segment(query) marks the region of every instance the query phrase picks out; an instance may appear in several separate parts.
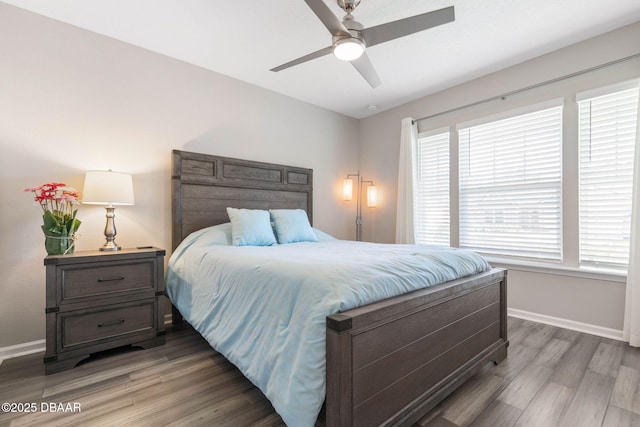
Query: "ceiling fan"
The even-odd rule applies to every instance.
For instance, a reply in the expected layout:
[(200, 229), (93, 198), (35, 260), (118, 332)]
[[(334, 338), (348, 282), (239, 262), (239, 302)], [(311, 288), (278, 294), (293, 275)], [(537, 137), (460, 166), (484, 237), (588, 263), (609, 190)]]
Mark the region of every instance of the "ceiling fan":
[(453, 6), (364, 29), (359, 22), (355, 21), (352, 13), (362, 0), (337, 0), (338, 5), (347, 13), (341, 22), (321, 0), (304, 0), (333, 36), (332, 45), (301, 57), (274, 68), (269, 71), (277, 72), (323, 56), (332, 53), (340, 59), (350, 62), (369, 84), (373, 88), (380, 85), (381, 81), (371, 62), (365, 52), (366, 47), (369, 47), (431, 28), (443, 24), (454, 21), (454, 8)]

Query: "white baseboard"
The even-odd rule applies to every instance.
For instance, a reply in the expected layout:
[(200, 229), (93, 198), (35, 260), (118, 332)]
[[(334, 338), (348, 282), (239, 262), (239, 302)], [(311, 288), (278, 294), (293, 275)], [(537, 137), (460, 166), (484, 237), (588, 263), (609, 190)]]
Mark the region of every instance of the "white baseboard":
[(21, 356), (45, 351), (45, 347), (46, 343), (44, 339), (34, 341), (15, 345), (6, 347), (0, 348), (0, 365), (3, 360)]
[(567, 319), (550, 316), (511, 308), (507, 308), (507, 315), (517, 318), (546, 324), (563, 328), (619, 341), (623, 341), (623, 334), (621, 330), (612, 329), (590, 324), (583, 323)]

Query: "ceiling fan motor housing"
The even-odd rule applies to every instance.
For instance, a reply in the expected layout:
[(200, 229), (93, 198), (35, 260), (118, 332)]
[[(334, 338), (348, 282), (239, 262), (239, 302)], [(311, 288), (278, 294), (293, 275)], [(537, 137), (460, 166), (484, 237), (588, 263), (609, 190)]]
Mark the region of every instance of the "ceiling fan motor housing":
[[(348, 30), (349, 34), (340, 33), (338, 34), (334, 34), (332, 40), (332, 45), (334, 49), (334, 54), (340, 59), (350, 61), (359, 57), (363, 53), (366, 48), (366, 42), (361, 33), (363, 27), (359, 22), (355, 21), (353, 16), (348, 11), (342, 22), (345, 28)], [(342, 49), (348, 49), (348, 52), (343, 51), (344, 53), (338, 52)], [(349, 48), (346, 47), (348, 43)]]
[(348, 30), (349, 34), (342, 33), (333, 35), (333, 44), (340, 40), (347, 38), (353, 38), (359, 40), (361, 43), (366, 45), (364, 38), (361, 33), (363, 26), (359, 22), (355, 21), (352, 15), (348, 13), (344, 18), (342, 22), (346, 29)]
[(355, 20), (352, 14), (348, 13), (347, 13), (343, 19), (342, 24), (351, 32), (355, 31), (359, 32), (364, 28), (362, 24)]

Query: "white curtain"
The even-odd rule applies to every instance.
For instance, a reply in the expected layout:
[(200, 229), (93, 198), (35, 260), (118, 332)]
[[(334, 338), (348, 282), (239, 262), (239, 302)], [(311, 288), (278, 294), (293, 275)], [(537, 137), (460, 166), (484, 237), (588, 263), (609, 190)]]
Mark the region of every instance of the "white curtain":
[(631, 346), (640, 347), (640, 107), (638, 110), (638, 119), (636, 127), (636, 140), (634, 166), (634, 172), (632, 196), (632, 208), (630, 238), (630, 254), (627, 279), (623, 339), (628, 342)]
[(414, 221), (414, 180), (416, 172), (415, 161), (416, 158), (415, 153), (417, 142), (417, 127), (412, 118), (406, 118), (402, 120), (401, 129), (398, 179), (396, 229), (396, 243), (415, 244)]

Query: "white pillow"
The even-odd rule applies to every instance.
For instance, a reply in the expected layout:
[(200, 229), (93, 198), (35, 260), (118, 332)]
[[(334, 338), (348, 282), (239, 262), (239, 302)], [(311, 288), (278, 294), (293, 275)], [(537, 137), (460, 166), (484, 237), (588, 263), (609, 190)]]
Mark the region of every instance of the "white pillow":
[(271, 227), (269, 211), (261, 210), (239, 209), (227, 207), (227, 212), (231, 222), (232, 240), (233, 245), (238, 246), (269, 246), (277, 243)]
[(269, 211), (271, 218), (275, 225), (275, 229), (278, 241), (280, 244), (300, 242), (315, 242), (318, 240), (309, 222), (306, 212), (301, 209), (275, 209)]

